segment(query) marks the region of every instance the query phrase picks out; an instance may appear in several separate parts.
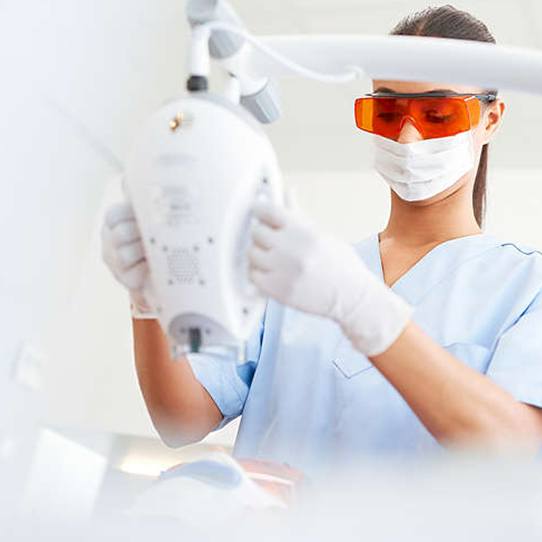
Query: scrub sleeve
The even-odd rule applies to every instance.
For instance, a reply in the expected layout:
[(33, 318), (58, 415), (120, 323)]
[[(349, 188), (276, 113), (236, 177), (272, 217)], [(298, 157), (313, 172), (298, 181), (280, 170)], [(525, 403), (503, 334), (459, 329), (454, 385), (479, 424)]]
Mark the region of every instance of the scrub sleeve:
[(517, 321), (507, 330), (502, 334), (497, 343), (487, 373), (490, 378), (514, 396), (518, 401), (542, 408), (542, 291), (535, 298)]
[(260, 355), (264, 328), (264, 316), (248, 340), (246, 350), (246, 358), (242, 363), (233, 357), (229, 358), (223, 355), (204, 353), (193, 353), (186, 355), (195, 376), (208, 392), (223, 415), (223, 419), (214, 430), (219, 430), (242, 413)]

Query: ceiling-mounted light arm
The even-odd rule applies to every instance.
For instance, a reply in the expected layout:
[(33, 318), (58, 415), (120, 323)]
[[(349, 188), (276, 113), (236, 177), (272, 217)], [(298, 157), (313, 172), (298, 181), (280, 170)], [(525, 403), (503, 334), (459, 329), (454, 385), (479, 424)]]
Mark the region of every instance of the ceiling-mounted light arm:
[(265, 47), (274, 51), (279, 55), (290, 59), (291, 65), (279, 62), (262, 50), (255, 47), (251, 48), (246, 63), (247, 69), (255, 75), (264, 74), (277, 78), (281, 78), (304, 75), (292, 66), (297, 63), (312, 71), (333, 74), (346, 74), (350, 70), (357, 70), (372, 79), (464, 84), (489, 89), (512, 90), (542, 95), (542, 52), (538, 50), (462, 40), (407, 36), (312, 35), (276, 35), (257, 38)]
[[(542, 52), (518, 47), (507, 47), (486, 43), (451, 39), (407, 36), (312, 35), (254, 36), (247, 32), (229, 5), (224, 0), (188, 0), (187, 13), (194, 36), (207, 36), (208, 44), (206, 51), (219, 61), (227, 72), (237, 80), (241, 103), (262, 122), (271, 122), (280, 116), (277, 96), (270, 80), (292, 76), (302, 76), (325, 82), (348, 82), (363, 76), (374, 79), (464, 84), (475, 85), (487, 89), (505, 89), (542, 94)], [(191, 64), (205, 66), (205, 62), (196, 60)], [(196, 45), (194, 51), (203, 51), (203, 47)]]
[[(269, 76), (265, 75), (254, 76), (246, 67), (246, 60), (249, 48), (246, 39), (246, 30), (241, 20), (227, 2), (223, 0), (188, 0), (186, 7), (186, 13), (188, 21), (192, 29), (192, 40), (197, 39), (205, 34), (197, 31), (204, 28), (208, 34), (207, 54), (216, 59), (235, 81), (229, 83), (227, 92), (231, 100), (235, 95), (231, 92), (233, 87), (238, 87), (240, 103), (254, 115), (261, 123), (270, 123), (280, 118), (280, 106), (277, 91)], [(206, 80), (202, 80), (200, 75), (191, 71), (187, 86), (189, 90), (207, 90)], [(189, 63), (196, 65), (199, 63), (196, 52), (194, 61)], [(195, 49), (199, 51), (200, 47), (196, 45)]]
[(204, 91), (208, 91), (208, 80), (210, 68), (209, 43), (210, 35), (210, 30), (202, 25), (192, 26), (189, 49), (188, 69), (187, 90), (191, 92)]

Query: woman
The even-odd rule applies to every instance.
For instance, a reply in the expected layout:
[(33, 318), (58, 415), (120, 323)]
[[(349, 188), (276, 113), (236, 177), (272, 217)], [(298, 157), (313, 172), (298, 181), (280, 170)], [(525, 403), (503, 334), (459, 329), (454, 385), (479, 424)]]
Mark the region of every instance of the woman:
[[(537, 449), (542, 438), (542, 256), (482, 233), (488, 145), (501, 122), (505, 107), (495, 91), (474, 87), (393, 81), (374, 81), (374, 93), (356, 101), (356, 123), (376, 140), (376, 167), (391, 188), (391, 213), (384, 231), (352, 247), (320, 233), (291, 211), (259, 204), (250, 255), (252, 280), (270, 300), (262, 324), (251, 339), (248, 360), (244, 365), (208, 355), (195, 355), (173, 364), (167, 343), (155, 319), (133, 319), (137, 374), (151, 417), (166, 444), (179, 445), (197, 440), (243, 413), (235, 451), (238, 456), (274, 460), (302, 468), (351, 462), (365, 452), (403, 453), (438, 448), (439, 444), (499, 446), (520, 442)], [(485, 25), (468, 14), (446, 6), (424, 10), (405, 19), (391, 33), (495, 42)], [(140, 249), (132, 253), (124, 246), (124, 258), (108, 258), (115, 275), (135, 292), (140, 287), (146, 264)], [(109, 213), (103, 240), (110, 247), (120, 228), (128, 229), (131, 249), (140, 247), (132, 216), (115, 210)]]

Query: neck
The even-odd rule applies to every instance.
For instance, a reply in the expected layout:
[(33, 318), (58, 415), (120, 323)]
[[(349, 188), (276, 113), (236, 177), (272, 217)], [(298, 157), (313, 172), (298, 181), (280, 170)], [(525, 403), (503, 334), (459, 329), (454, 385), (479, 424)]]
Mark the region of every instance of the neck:
[(417, 204), (403, 201), (392, 191), (391, 211), (388, 223), (384, 231), (380, 234), (380, 240), (389, 239), (407, 246), (420, 246), (437, 244), (452, 239), (481, 233), (481, 229), (475, 219), (472, 202), (472, 188), (471, 183), (464, 183), (459, 188), (434, 203)]

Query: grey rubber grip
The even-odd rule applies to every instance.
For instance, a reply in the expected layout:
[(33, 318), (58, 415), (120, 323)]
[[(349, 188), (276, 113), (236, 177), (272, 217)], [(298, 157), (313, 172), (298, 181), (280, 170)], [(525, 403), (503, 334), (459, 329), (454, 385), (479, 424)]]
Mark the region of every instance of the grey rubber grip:
[[(241, 20), (228, 3), (222, 0), (188, 0), (186, 7), (186, 15), (191, 26), (193, 26), (213, 21), (218, 21), (227, 23), (244, 30)], [(230, 57), (240, 49), (244, 42), (244, 38), (230, 32), (221, 30), (214, 30), (211, 34), (209, 45), (209, 49), (210, 53), (213, 58), (222, 59)]]
[(269, 124), (277, 120), (281, 117), (280, 101), (276, 86), (271, 80), (268, 80), (262, 89), (252, 95), (241, 96), (240, 103), (260, 122), (264, 124)]

